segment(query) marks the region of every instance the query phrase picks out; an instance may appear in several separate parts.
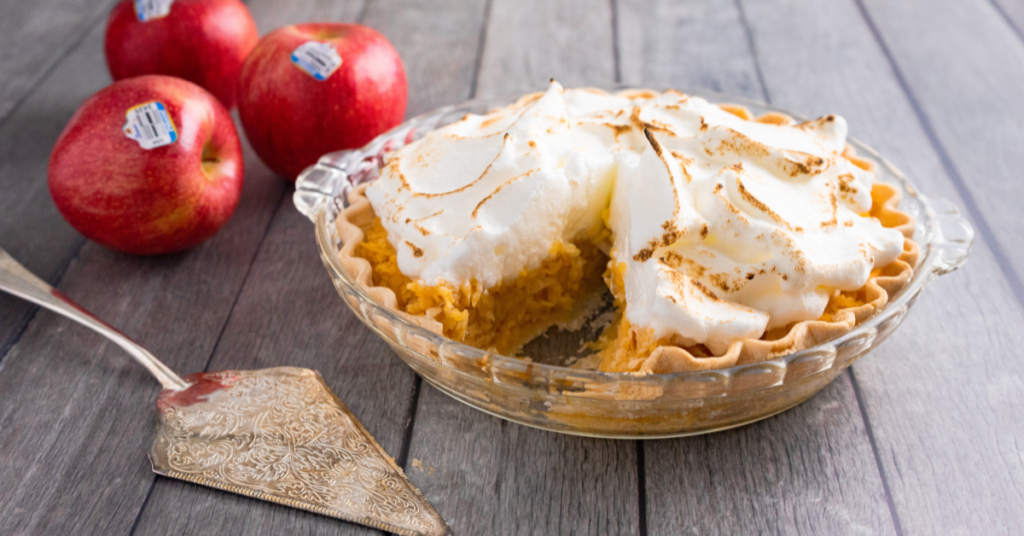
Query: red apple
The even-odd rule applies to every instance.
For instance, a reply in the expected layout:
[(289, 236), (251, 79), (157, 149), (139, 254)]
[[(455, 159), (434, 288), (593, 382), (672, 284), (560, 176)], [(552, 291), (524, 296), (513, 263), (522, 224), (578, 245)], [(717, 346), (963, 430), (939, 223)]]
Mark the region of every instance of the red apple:
[[(122, 0), (112, 10), (108, 19), (105, 38), (105, 54), (108, 67), (113, 78), (117, 80), (148, 74), (162, 74), (186, 79), (205, 88), (216, 96), (229, 110), (235, 105), (238, 76), (245, 58), (258, 42), (257, 28), (247, 8), (238, 0), (158, 0), (138, 3), (141, 7), (131, 0)], [(170, 9), (164, 13), (160, 6)]]
[(278, 175), (291, 180), (325, 153), (364, 145), (376, 136), (401, 122), (405, 113), (407, 93), (406, 79), (401, 60), (391, 44), (379, 33), (369, 28), (355, 24), (319, 23), (283, 27), (265, 36), (245, 61), (239, 81), (238, 105), (240, 117), (247, 137), (258, 155)]
[(92, 95), (75, 113), (57, 141), (50, 158), (48, 176), (50, 192), (58, 210), (73, 227), (87, 237), (106, 246), (133, 254), (162, 254), (191, 248), (210, 237), (229, 219), (239, 200), (243, 182), (243, 164), (241, 144), (229, 113), (214, 96), (193, 83), (167, 76), (148, 75), (117, 82)]

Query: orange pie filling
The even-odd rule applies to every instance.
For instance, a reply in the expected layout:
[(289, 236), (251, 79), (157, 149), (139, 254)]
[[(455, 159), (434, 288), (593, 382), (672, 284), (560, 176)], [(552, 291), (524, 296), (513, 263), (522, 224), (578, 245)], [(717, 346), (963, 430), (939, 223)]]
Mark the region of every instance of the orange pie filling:
[(396, 251), (387, 239), (387, 233), (377, 217), (363, 230), (365, 237), (355, 253), (371, 263), (373, 285), (388, 288), (394, 292), (399, 310), (415, 316), (425, 316), (441, 324), (444, 336), (483, 349), (488, 349), (505, 354), (513, 354), (529, 341), (553, 325), (571, 320), (576, 305), (586, 297), (601, 289), (603, 284), (602, 274), (607, 263), (607, 256), (591, 241), (582, 241), (575, 244), (553, 243), (547, 258), (536, 268), (522, 270), (517, 277), (485, 290), (475, 281), (457, 286), (446, 283), (431, 286), (411, 279), (399, 271)]

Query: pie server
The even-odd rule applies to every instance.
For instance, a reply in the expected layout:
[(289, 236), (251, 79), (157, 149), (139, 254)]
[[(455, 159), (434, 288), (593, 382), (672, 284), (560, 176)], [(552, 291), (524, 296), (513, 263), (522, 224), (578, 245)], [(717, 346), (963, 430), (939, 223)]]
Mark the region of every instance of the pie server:
[(119, 345), (150, 372), (164, 387), (158, 398), (156, 437), (149, 453), (154, 473), (357, 523), (405, 536), (440, 536), (450, 534), (450, 529), (417, 489), (314, 370), (292, 367), (190, 374), (185, 381), (132, 340), (82, 308), (25, 269), (0, 248), (0, 289), (77, 321)]

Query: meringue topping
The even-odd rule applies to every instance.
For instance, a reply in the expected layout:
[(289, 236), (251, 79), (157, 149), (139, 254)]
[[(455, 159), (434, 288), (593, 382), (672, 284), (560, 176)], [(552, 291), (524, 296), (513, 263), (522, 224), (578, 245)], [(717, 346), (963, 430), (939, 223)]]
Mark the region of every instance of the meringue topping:
[(607, 207), (617, 168), (614, 130), (584, 121), (608, 110), (609, 105), (628, 111), (630, 100), (597, 95), (582, 90), (566, 91), (554, 82), (545, 95), (482, 115), (469, 115), (460, 121), (437, 130), (391, 155), (379, 177), (365, 192), (397, 251), (399, 269), (406, 275), (433, 285), (443, 281), (457, 285), (475, 280), (487, 288), (542, 263), (555, 241), (568, 243), (601, 229), (601, 213)]
[(719, 354), (735, 339), (761, 337), (767, 329), (820, 317), (832, 292), (862, 288), (873, 269), (894, 261), (903, 250), (903, 235), (868, 217), (874, 173), (858, 167), (843, 156), (848, 126), (840, 116), (830, 116), (799, 124), (748, 121), (702, 99), (675, 92), (626, 92), (615, 95), (584, 89), (566, 90), (553, 81), (547, 91), (484, 115), (469, 115), (393, 153), (366, 194), (397, 252), (400, 271), (427, 284), (479, 282), (485, 289), (541, 264), (554, 244), (597, 238), (603, 228), (602, 215), (610, 205), (608, 224), (613, 234), (612, 263), (624, 263), (625, 316), (633, 326), (654, 329), (655, 335), (683, 345), (702, 344)]

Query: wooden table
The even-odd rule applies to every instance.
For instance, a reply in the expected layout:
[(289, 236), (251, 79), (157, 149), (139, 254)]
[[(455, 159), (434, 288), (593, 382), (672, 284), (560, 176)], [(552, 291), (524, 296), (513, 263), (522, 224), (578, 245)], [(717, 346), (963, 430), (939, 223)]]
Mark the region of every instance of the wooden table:
[[(781, 415), (741, 429), (701, 437), (644, 442), (585, 439), (532, 430), (476, 412), (424, 384), (339, 300), (317, 255), (311, 225), (291, 206), (292, 185), (274, 177), (247, 147), (245, 191), (235, 216), (217, 236), (189, 253), (158, 258), (128, 257), (86, 241), (63, 221), (50, 199), (45, 178), (49, 151), (78, 104), (110, 82), (102, 56), (103, 28), (112, 0), (7, 0), (0, 3), (0, 246), (64, 292), (144, 344), (178, 372), (293, 364), (317, 369), (459, 534), (1018, 534), (1024, 524), (1024, 285), (1024, 97), (1024, 3), (1007, 0), (562, 0), (250, 0), (248, 4), (262, 34), (284, 24), (315, 20), (358, 21), (387, 35), (404, 58), (410, 85), (410, 116), (474, 96), (542, 88), (552, 75), (567, 86), (627, 84), (708, 89), (761, 100), (808, 115), (838, 113), (848, 117), (852, 133), (887, 154), (926, 192), (955, 201), (975, 224), (979, 236), (967, 268), (930, 286), (904, 326), (874, 354), (859, 362), (815, 398)], [(74, 324), (9, 297), (0, 297), (0, 534), (368, 534), (374, 530), (153, 475), (145, 454), (153, 433), (156, 384), (117, 348)]]

